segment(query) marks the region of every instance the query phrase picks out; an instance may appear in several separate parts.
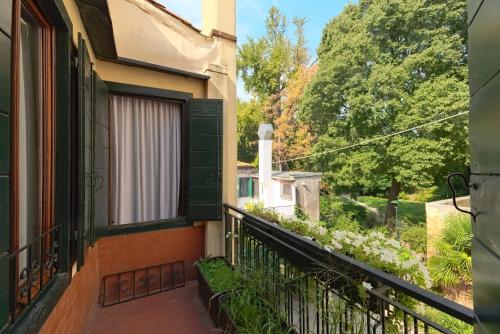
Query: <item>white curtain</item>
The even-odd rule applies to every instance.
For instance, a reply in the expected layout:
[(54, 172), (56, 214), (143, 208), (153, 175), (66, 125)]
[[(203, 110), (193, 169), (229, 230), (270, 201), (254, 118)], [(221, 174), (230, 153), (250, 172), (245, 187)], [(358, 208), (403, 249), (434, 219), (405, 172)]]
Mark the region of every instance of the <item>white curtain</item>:
[(112, 222), (117, 225), (161, 220), (176, 217), (178, 212), (180, 187), (181, 161), (181, 105), (158, 100), (134, 97), (118, 96), (112, 96), (110, 112), (111, 130), (110, 156), (111, 174)]

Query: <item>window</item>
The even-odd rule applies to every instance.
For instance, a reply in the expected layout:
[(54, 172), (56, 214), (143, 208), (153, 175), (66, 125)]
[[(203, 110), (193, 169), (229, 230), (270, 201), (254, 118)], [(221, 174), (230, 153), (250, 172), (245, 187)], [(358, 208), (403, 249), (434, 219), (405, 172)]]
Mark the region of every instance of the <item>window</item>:
[(247, 197), (252, 197), (252, 179), (248, 177), (243, 177), (239, 178), (239, 196), (240, 198)]
[(13, 109), (15, 129), (13, 133), (13, 198), (15, 211), (11, 235), (12, 251), (11, 258), (15, 264), (15, 270), (11, 274), (11, 279), (15, 278), (15, 302), (11, 304), (11, 317), (15, 318), (38, 294), (54, 275), (57, 267), (57, 228), (54, 224), (54, 197), (54, 152), (53, 69), (53, 43), (54, 37), (50, 26), (42, 14), (32, 1), (21, 2), (21, 15), (18, 19), (19, 32), (16, 40), (18, 53), (14, 60), (17, 71), (14, 76), (14, 82), (17, 101), (17, 107)]
[(111, 220), (113, 225), (120, 225), (168, 220), (179, 216), (181, 186), (182, 180), (181, 175), (182, 103), (162, 99), (117, 95), (111, 95), (110, 114)]
[(252, 197), (254, 198), (258, 198), (259, 196), (259, 179), (255, 177), (253, 177), (252, 180), (253, 188), (253, 192)]
[(291, 200), (292, 198), (292, 184), (287, 182), (282, 182), (281, 185), (281, 197), (282, 199)]

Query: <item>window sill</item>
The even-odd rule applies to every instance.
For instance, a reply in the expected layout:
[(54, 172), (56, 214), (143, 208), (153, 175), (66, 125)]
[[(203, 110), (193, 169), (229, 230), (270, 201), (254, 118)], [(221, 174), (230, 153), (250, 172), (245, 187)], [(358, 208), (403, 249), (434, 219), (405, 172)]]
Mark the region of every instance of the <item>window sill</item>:
[(187, 221), (185, 217), (179, 217), (175, 218), (166, 220), (152, 222), (121, 225), (110, 225), (107, 232), (105, 236), (111, 236), (127, 234), (154, 231), (167, 229), (193, 226), (193, 222)]

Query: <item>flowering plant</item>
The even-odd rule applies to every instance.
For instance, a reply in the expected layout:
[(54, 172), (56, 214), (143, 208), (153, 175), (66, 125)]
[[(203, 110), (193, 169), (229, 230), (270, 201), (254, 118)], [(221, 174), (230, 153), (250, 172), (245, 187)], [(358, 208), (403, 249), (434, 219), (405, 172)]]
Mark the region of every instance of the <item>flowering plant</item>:
[(308, 220), (304, 221), (291, 218), (285, 218), (281, 216), (273, 210), (264, 208), (262, 204), (249, 204), (245, 209), (249, 212), (289, 229), (298, 234), (316, 241), (329, 251), (337, 251), (369, 264), (386, 272), (428, 289), (432, 288), (432, 282), (429, 272), (427, 268), (418, 255), (407, 249), (403, 248), (399, 241), (389, 237), (379, 231), (368, 231), (364, 233), (358, 233), (340, 230), (330, 230), (326, 228), (322, 222)]

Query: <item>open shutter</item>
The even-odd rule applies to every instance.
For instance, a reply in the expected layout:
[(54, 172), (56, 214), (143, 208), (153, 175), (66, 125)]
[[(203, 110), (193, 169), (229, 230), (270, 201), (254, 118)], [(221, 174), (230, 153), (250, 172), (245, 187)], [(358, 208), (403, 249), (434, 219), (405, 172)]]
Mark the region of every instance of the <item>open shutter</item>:
[(93, 168), (93, 137), (92, 78), (92, 65), (86, 44), (80, 33), (78, 36), (78, 76), (79, 80), (78, 89), (79, 102), (78, 106), (79, 124), (79, 205), (77, 240), (77, 264), (78, 270), (84, 263), (85, 250), (88, 246), (93, 211), (92, 207)]
[(91, 239), (93, 244), (108, 231), (108, 210), (109, 188), (109, 107), (108, 87), (94, 71), (94, 151), (94, 221)]
[(187, 218), (192, 221), (218, 221), (222, 219), (222, 121), (223, 101), (214, 99), (191, 99), (188, 103), (188, 147), (186, 208), (187, 212)]

